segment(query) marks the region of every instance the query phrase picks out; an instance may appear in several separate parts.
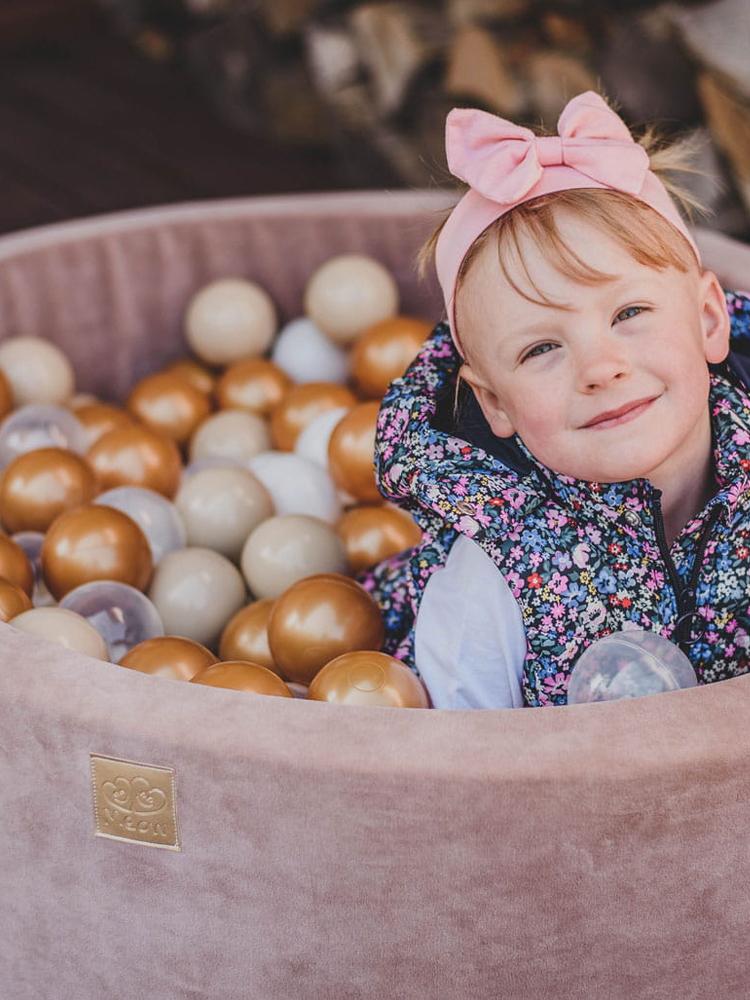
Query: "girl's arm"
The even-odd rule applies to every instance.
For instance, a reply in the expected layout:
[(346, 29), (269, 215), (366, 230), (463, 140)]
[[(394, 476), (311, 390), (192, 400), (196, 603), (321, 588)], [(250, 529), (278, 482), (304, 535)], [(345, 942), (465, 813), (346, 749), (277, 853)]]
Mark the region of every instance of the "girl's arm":
[(415, 664), (436, 708), (503, 708), (524, 707), (521, 685), (526, 649), (525, 636), (520, 609), (503, 576), (492, 561), (477, 544), (464, 536), (459, 536), (452, 548), (444, 567), (434, 572), (426, 585), (417, 616), (415, 635)]

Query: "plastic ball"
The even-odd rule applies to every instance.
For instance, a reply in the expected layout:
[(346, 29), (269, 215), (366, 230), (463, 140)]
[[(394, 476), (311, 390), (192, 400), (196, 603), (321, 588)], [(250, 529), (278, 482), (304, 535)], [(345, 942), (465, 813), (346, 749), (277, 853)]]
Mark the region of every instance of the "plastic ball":
[(376, 324), (365, 331), (354, 345), (351, 358), (351, 376), (358, 393), (365, 398), (381, 400), (393, 380), (402, 376), (431, 332), (432, 325), (426, 321), (405, 316), (396, 316)]
[(180, 445), (188, 441), (196, 429), (209, 415), (212, 407), (208, 395), (198, 389), (183, 377), (176, 373), (161, 372), (146, 377), (137, 383), (129, 395), (126, 404), (128, 412), (152, 429), (165, 435)]
[(276, 309), (269, 295), (258, 284), (239, 278), (227, 278), (212, 282), (199, 291), (190, 301), (186, 312), (185, 327), (186, 338), (195, 354), (206, 363), (214, 365), (227, 365), (242, 358), (261, 356), (270, 345), (277, 327)]
[(399, 553), (418, 545), (422, 534), (420, 529), (410, 516), (386, 505), (378, 506), (363, 506), (352, 508), (344, 513), (337, 524), (336, 529), (345, 546), (348, 560), (353, 572), (357, 573)]
[(89, 448), (108, 432), (113, 430), (133, 425), (133, 418), (124, 410), (109, 404), (93, 401), (74, 408), (75, 415), (84, 428), (87, 441), (87, 448)]
[(181, 516), (174, 503), (162, 495), (152, 490), (138, 487), (124, 486), (102, 492), (93, 503), (114, 508), (129, 516), (136, 522), (146, 536), (151, 552), (154, 565), (157, 565), (166, 554), (185, 547), (187, 540), (187, 532)]
[(60, 515), (51, 525), (45, 537), (41, 555), (43, 577), (50, 591), (58, 601), (68, 592), (85, 583), (107, 579), (129, 584), (140, 590), (145, 589), (152, 575), (153, 563), (148, 541), (137, 523), (118, 509), (91, 504), (75, 508)]
[(376, 485), (374, 460), (376, 428), (379, 406), (378, 402), (365, 402), (357, 405), (345, 415), (332, 432), (328, 451), (330, 472), (337, 486), (361, 502), (379, 502), (382, 498)]
[(4, 578), (0, 578), (0, 622), (8, 622), (17, 615), (32, 608), (32, 602), (28, 595), (19, 587)]
[(73, 395), (65, 404), (72, 412), (76, 413), (81, 408), (101, 402), (96, 395), (88, 392), (78, 392)]
[(269, 646), (276, 667), (286, 679), (308, 685), (321, 668), (331, 660), (345, 653), (365, 649), (379, 649), (384, 639), (384, 626), (379, 607), (363, 587), (350, 578), (336, 574), (320, 574), (301, 580), (286, 590), (277, 600), (269, 618), (268, 629)]
[(31, 598), (34, 585), (34, 573), (32, 564), (23, 548), (14, 540), (0, 533), (0, 578), (4, 578), (21, 589)]
[(266, 452), (252, 458), (248, 463), (248, 468), (266, 488), (272, 499), (276, 514), (306, 514), (335, 525), (341, 513), (341, 506), (334, 483), (326, 470), (294, 454), (275, 452)]
[(697, 678), (691, 662), (677, 645), (656, 633), (639, 629), (630, 629), (609, 634), (591, 644), (578, 659), (570, 676), (567, 699), (569, 704), (596, 702), (638, 697), (696, 686)]
[(272, 414), (270, 426), (274, 448), (285, 451), (292, 451), (298, 438), (305, 428), (320, 415), (328, 411), (344, 407), (349, 408), (355, 404), (355, 398), (349, 389), (332, 383), (310, 383), (293, 387)]
[(88, 445), (87, 433), (74, 414), (65, 408), (53, 405), (32, 404), (24, 406), (10, 413), (0, 425), (0, 468), (7, 466), (17, 456), (38, 449), (51, 447), (69, 450), (82, 454), (86, 452)]
[(208, 667), (192, 678), (191, 682), (221, 688), (237, 690), (257, 694), (290, 698), (294, 696), (278, 675), (259, 664), (234, 659), (233, 661), (220, 662)]
[(209, 369), (189, 358), (181, 358), (164, 367), (163, 372), (178, 376), (209, 397), (213, 394), (216, 384), (216, 379)]
[(213, 468), (245, 468), (244, 464), (234, 459), (218, 456), (206, 456), (188, 464), (183, 468), (181, 480), (181, 485), (193, 476), (204, 469)]
[(208, 646), (215, 645), (228, 619), (246, 602), (246, 588), (241, 574), (227, 558), (209, 549), (196, 547), (189, 547), (165, 556), (157, 567), (148, 595), (158, 610), (167, 633), (185, 636)]
[(70, 610), (57, 607), (44, 607), (27, 610), (10, 621), (12, 627), (38, 637), (61, 645), (68, 649), (102, 660), (108, 660), (108, 652), (105, 640), (85, 619)]
[(272, 443), (267, 422), (260, 416), (245, 411), (227, 409), (208, 417), (198, 428), (190, 441), (190, 458), (192, 462), (202, 458), (211, 457), (228, 458), (243, 463), (255, 455), (267, 450)]
[(274, 505), (268, 490), (251, 472), (240, 468), (214, 468), (201, 471), (185, 480), (174, 501), (186, 527), (188, 545), (209, 547), (235, 561), (239, 559), (245, 541), (255, 527), (274, 513)]
[(370, 326), (395, 315), (398, 309), (399, 297), (395, 280), (385, 267), (371, 257), (355, 254), (345, 254), (330, 259), (314, 272), (305, 289), (304, 298), (305, 313), (334, 342), (343, 345), (351, 344)]
[(0, 369), (0, 419), (4, 418), (13, 408), (13, 398), (10, 384), (3, 372)]
[(139, 424), (134, 424), (107, 432), (88, 450), (86, 456), (96, 473), (102, 489), (106, 490), (121, 486), (135, 486), (153, 490), (169, 498), (174, 496), (179, 486), (181, 475), (181, 458), (176, 444), (168, 437)]
[(430, 708), (429, 695), (421, 682), (407, 666), (389, 655), (369, 650), (361, 650), (341, 655), (324, 666), (309, 685), (308, 699), (340, 704), (373, 707)]
[(74, 452), (55, 448), (44, 448), (20, 455), (7, 465), (0, 487), (0, 519), (9, 532), (34, 531), (45, 532), (55, 518), (64, 511), (92, 500), (99, 488), (93, 470), (85, 459)]
[(346, 572), (348, 567), (343, 545), (331, 526), (316, 518), (302, 515), (285, 515), (270, 518), (257, 527), (247, 539), (241, 557), (241, 569), (255, 598), (276, 598), (297, 581), (312, 574)]
[(41, 563), (41, 552), (45, 536), (42, 532), (26, 531), (14, 534), (11, 539), (22, 548), (32, 566), (33, 574), (33, 589), (31, 594), (32, 606), (37, 607), (53, 606), (57, 603), (47, 587), (43, 577)]
[(126, 584), (105, 580), (84, 584), (67, 593), (60, 603), (60, 607), (76, 612), (88, 621), (104, 639), (107, 644), (110, 660), (116, 663), (132, 648), (145, 640), (164, 635), (164, 628), (158, 612), (150, 600), (138, 590)]
[(296, 383), (302, 384), (312, 382), (344, 383), (348, 379), (350, 364), (348, 353), (333, 343), (308, 317), (301, 317), (288, 322), (279, 333), (274, 343), (271, 356), (273, 363)]
[(267, 417), (282, 400), (292, 385), (290, 378), (278, 366), (263, 358), (254, 358), (237, 362), (226, 370), (217, 383), (216, 393), (218, 404), (221, 409), (239, 409)]
[(75, 379), (73, 369), (65, 354), (55, 345), (48, 340), (31, 336), (10, 337), (0, 343), (0, 367), (10, 386), (15, 406), (20, 407), (30, 404), (62, 404), (71, 398), (75, 388)]
[(300, 457), (310, 461), (328, 471), (328, 446), (334, 429), (350, 408), (346, 407), (340, 407), (321, 414), (316, 418), (301, 432), (294, 447), (294, 453)]
[(203, 645), (188, 638), (175, 636), (165, 636), (146, 640), (131, 649), (119, 662), (120, 666), (154, 676), (182, 681), (187, 681), (211, 664), (218, 662), (217, 657)]
[(232, 617), (223, 630), (219, 645), (219, 653), (222, 660), (245, 660), (257, 663), (276, 672), (268, 641), (267, 627), (270, 614), (275, 602), (269, 598), (254, 602), (242, 608)]

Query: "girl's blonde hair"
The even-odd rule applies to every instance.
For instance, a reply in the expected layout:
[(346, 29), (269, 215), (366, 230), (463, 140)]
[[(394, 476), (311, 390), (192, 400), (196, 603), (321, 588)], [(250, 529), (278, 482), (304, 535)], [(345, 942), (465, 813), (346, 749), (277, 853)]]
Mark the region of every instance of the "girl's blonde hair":
[[(686, 272), (697, 263), (694, 253), (676, 229), (654, 209), (626, 193), (610, 189), (590, 188), (554, 192), (522, 203), (496, 220), (475, 240), (463, 260), (456, 280), (456, 297), (473, 262), (485, 244), (495, 239), (500, 269), (511, 287), (529, 301), (542, 305), (553, 304), (530, 278), (520, 249), (519, 238), (521, 233), (527, 234), (566, 277), (588, 284), (602, 283), (613, 276), (589, 266), (563, 241), (555, 220), (555, 209), (568, 209), (618, 242), (639, 263), (659, 269), (671, 266)], [(666, 143), (651, 125), (638, 140), (649, 156), (650, 168), (661, 180), (670, 194), (691, 219), (693, 210), (707, 215), (702, 202), (668, 176), (675, 171), (704, 174), (690, 163), (698, 144), (693, 136)], [(522, 290), (513, 279), (506, 265), (506, 254), (509, 247), (513, 249), (540, 298), (535, 299)], [(450, 213), (446, 211), (444, 218), (417, 253), (417, 271), (423, 278), (433, 259), (438, 237)], [(536, 135), (549, 134), (537, 128)]]

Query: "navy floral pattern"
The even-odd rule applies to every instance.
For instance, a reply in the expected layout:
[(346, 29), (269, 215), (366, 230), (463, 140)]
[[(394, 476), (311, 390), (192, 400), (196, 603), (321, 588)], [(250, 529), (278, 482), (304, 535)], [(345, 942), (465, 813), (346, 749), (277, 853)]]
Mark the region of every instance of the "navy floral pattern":
[[(432, 573), (443, 565), (459, 533), (474, 539), (496, 563), (521, 607), (528, 649), (524, 665), (523, 694), (528, 707), (566, 704), (569, 675), (578, 657), (593, 641), (627, 625), (652, 630), (680, 644), (692, 662), (700, 683), (710, 683), (750, 671), (750, 396), (742, 380), (727, 366), (712, 366), (710, 398), (717, 492), (674, 542), (668, 554), (659, 542), (659, 493), (646, 478), (604, 485), (559, 475), (535, 460), (517, 436), (514, 440), (528, 464), (523, 473), (461, 438), (436, 429), (433, 423), (438, 397), (454, 384), (460, 363), (446, 324), (439, 324), (406, 374), (391, 385), (381, 407), (376, 442), (376, 466), (380, 490), (386, 498), (408, 510), (424, 530), (422, 544), (376, 566), (359, 579), (380, 603), (387, 627), (386, 650), (416, 670), (414, 659), (414, 626), (422, 593)], [(750, 296), (727, 292), (733, 350), (750, 352)]]

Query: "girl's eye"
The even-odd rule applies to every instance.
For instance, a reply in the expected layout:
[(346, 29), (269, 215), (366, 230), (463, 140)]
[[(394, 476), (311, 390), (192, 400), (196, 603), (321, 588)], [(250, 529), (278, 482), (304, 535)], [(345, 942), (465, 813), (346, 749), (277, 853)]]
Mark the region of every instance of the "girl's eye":
[(616, 320), (619, 320), (623, 315), (625, 319), (630, 318), (634, 315), (638, 315), (641, 311), (642, 312), (646, 311), (646, 307), (636, 306), (627, 307), (617, 314)]
[(524, 355), (522, 362), (533, 356), (541, 356), (534, 353), (540, 350), (542, 354), (543, 353), (548, 353), (546, 350), (542, 351), (541, 348), (554, 348), (556, 345), (547, 342), (537, 345)]

